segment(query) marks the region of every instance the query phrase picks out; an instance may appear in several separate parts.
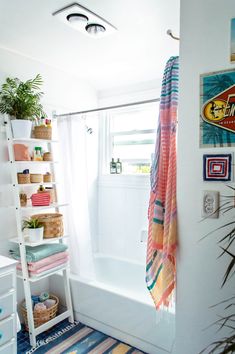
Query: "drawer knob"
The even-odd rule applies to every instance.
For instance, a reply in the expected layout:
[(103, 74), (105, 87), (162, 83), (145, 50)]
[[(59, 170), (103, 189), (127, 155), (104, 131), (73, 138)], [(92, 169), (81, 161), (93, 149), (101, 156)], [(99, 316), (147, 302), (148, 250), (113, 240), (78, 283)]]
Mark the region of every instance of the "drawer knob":
[(2, 339), (3, 335), (0, 331), (0, 341)]
[(4, 309), (0, 307), (0, 314), (2, 314), (3, 310)]

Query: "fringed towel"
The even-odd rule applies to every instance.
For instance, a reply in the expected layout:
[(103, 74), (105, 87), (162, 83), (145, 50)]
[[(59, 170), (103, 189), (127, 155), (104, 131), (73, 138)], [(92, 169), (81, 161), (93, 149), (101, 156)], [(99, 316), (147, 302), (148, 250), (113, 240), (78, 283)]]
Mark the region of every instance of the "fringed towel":
[(148, 216), (149, 220), (146, 275), (146, 282), (157, 309), (163, 305), (168, 307), (175, 287), (176, 267), (176, 256), (175, 258), (177, 235), (176, 204), (176, 135), (177, 117), (178, 95), (178, 81), (179, 57), (171, 57), (168, 61), (166, 65), (163, 78), (160, 105), (159, 123), (158, 127), (154, 159), (151, 171), (151, 189)]

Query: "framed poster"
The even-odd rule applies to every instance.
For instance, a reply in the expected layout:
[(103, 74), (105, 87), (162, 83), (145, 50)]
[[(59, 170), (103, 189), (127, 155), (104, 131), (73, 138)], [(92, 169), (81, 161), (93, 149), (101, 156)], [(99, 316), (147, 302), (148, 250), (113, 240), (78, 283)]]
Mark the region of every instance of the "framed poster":
[(235, 146), (235, 69), (234, 69), (210, 73), (201, 75), (200, 80), (200, 147), (228, 147)]

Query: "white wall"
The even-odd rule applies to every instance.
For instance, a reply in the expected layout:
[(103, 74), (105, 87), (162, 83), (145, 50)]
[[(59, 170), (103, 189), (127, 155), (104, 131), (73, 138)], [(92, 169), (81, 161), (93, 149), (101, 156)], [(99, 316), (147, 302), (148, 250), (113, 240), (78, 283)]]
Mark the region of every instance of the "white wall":
[[(220, 252), (216, 242), (220, 236), (214, 234), (199, 243), (200, 238), (226, 221), (226, 217), (222, 216), (217, 220), (207, 220), (201, 223), (201, 192), (206, 189), (217, 190), (225, 194), (226, 188), (224, 183), (202, 182), (202, 154), (207, 153), (223, 153), (234, 150), (226, 148), (216, 149), (199, 149), (199, 75), (203, 73), (235, 67), (229, 63), (230, 18), (235, 17), (235, 4), (233, 0), (228, 0), (222, 4), (220, 0), (181, 0), (180, 83), (180, 97), (178, 143), (178, 208), (179, 230), (179, 247), (177, 273), (176, 339), (175, 354), (196, 354), (215, 339), (222, 336), (221, 332), (216, 333), (217, 327), (205, 328), (218, 319), (216, 315), (220, 313), (219, 309), (209, 309), (210, 306), (228, 297), (232, 291), (232, 282), (221, 291), (220, 286), (226, 263), (224, 259), (217, 259)], [(230, 212), (230, 218), (235, 215)]]
[[(43, 90), (45, 94), (43, 98), (43, 104), (46, 111), (50, 117), (52, 110), (56, 110), (59, 113), (89, 109), (96, 106), (97, 102), (95, 90), (85, 82), (63, 72), (12, 52), (6, 51), (0, 48), (0, 59), (1, 63), (0, 72), (0, 85), (5, 81), (6, 77), (17, 77), (22, 80), (26, 80), (34, 77), (39, 72), (42, 76), (44, 81)], [(8, 158), (5, 132), (0, 132), (0, 220), (1, 224), (0, 241), (0, 254), (7, 255), (10, 244), (8, 239), (16, 235), (16, 226), (14, 209), (6, 209), (6, 206), (11, 205), (13, 201), (10, 184), (11, 182), (9, 167), (7, 163)], [(96, 200), (96, 189), (94, 183), (94, 174), (92, 171), (92, 192), (90, 196), (91, 200)], [(18, 283), (18, 300), (20, 301), (23, 296), (21, 280)], [(96, 206), (93, 202), (90, 214), (94, 215), (93, 220), (96, 225)], [(41, 284), (42, 291), (49, 287), (48, 281), (46, 281)], [(35, 291), (39, 291), (37, 284), (34, 287)], [(90, 151), (90, 156), (92, 156), (92, 151)]]

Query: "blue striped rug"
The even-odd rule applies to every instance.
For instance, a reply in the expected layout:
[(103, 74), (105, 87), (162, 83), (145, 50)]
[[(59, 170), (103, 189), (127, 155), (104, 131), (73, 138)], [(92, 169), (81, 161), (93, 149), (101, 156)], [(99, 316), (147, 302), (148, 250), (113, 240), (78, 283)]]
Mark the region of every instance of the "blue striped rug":
[(95, 330), (80, 323), (76, 322), (72, 324), (65, 320), (48, 331), (43, 333), (37, 337), (37, 343), (36, 347), (30, 347), (28, 332), (21, 330), (18, 335), (17, 342), (18, 348), (16, 353), (20, 354), (87, 354), (85, 353), (94, 354), (144, 354), (143, 352), (104, 334), (104, 333)]

